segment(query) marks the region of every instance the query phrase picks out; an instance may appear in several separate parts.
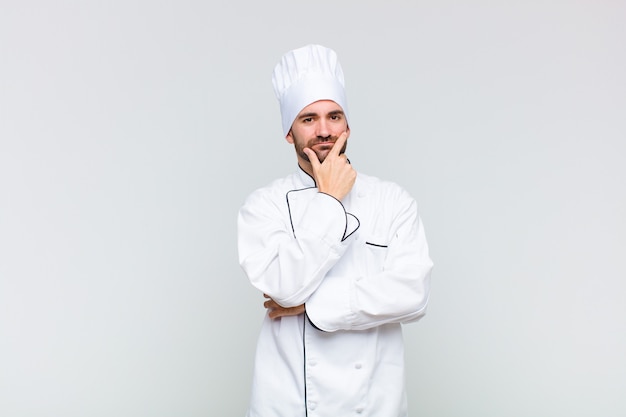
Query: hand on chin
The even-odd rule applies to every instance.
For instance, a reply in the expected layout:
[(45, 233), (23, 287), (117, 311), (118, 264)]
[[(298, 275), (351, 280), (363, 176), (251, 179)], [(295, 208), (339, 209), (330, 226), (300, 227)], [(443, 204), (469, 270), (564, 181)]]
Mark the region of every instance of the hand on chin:
[(326, 157), (332, 148), (334, 143), (330, 142), (326, 142), (324, 143), (319, 143), (315, 145), (314, 145), (310, 148), (316, 153), (317, 157), (320, 162), (323, 162)]

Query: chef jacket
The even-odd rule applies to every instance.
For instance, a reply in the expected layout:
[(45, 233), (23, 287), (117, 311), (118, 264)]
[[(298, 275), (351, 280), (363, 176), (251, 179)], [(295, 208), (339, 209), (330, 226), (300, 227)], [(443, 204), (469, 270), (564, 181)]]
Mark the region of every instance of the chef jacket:
[(239, 262), (253, 285), (285, 308), (305, 304), (306, 314), (271, 320), (266, 313), (258, 340), (248, 417), (344, 417), (348, 416), (403, 417), (407, 415), (406, 395), (404, 385), (404, 356), (401, 324), (416, 321), (424, 315), (428, 299), (432, 265), (422, 223), (414, 200), (398, 185), (359, 173), (349, 194), (341, 201), (318, 191), (312, 178), (300, 168), (296, 173), (253, 192), (240, 209), (238, 220)]

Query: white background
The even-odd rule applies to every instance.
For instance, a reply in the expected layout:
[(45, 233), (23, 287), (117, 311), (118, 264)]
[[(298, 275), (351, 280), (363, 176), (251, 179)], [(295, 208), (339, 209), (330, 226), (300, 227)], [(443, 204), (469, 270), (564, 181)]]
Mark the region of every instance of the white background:
[(282, 53), (312, 42), (335, 48), (346, 74), (352, 133), (348, 154), (356, 169), (400, 183), (418, 200), (435, 264), (429, 314), (420, 322), (406, 327), (408, 391), (412, 417), (478, 416), (485, 417), (626, 416), (626, 47), (626, 2), (616, 0), (503, 2), (499, 1), (231, 1), (219, 6), (207, 1), (0, 1), (0, 415), (10, 417), (243, 416), (247, 405), (255, 343), (263, 313), (262, 298), (248, 283), (236, 260), (236, 214), (247, 193), (296, 169), (294, 152), (281, 137), (280, 116), (269, 78)]

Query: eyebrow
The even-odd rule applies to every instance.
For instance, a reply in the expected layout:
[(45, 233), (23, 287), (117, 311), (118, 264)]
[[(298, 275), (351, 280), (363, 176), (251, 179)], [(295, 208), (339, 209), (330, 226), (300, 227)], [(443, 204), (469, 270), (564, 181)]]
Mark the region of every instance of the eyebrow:
[[(298, 115), (298, 119), (300, 119), (312, 117), (319, 117), (319, 114), (315, 112), (309, 112)], [(327, 113), (329, 114), (328, 115), (334, 116), (335, 115), (344, 115), (343, 111), (339, 109), (331, 111)]]
[(314, 112), (307, 112), (309, 113), (304, 113), (299, 115), (298, 118), (301, 119), (305, 118), (314, 117), (318, 116), (318, 114)]

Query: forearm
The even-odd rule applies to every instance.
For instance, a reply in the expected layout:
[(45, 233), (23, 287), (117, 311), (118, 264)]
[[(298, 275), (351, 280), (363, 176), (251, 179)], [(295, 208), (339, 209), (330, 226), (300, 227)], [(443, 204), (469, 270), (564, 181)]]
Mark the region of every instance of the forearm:
[(284, 307), (293, 307), (304, 303), (320, 284), (326, 274), (344, 253), (349, 244), (344, 237), (347, 227), (347, 215), (342, 205), (330, 196), (320, 195), (315, 190), (298, 192), (296, 198), (288, 193), (289, 210), (288, 215), (288, 222), (276, 222), (277, 216), (266, 216), (270, 208), (256, 205), (245, 205), (240, 212), (238, 223), (240, 262), (252, 284)]
[(361, 330), (389, 323), (404, 323), (417, 320), (424, 315), (429, 296), (431, 270), (433, 265), (428, 252), (428, 247), (422, 226), (413, 203), (403, 213), (399, 214), (394, 227), (390, 226), (391, 239), (382, 246), (374, 246), (361, 239), (329, 273), (324, 281), (307, 302), (307, 311), (312, 322), (325, 331), (345, 330)]
[(340, 257), (339, 248), (328, 246), (318, 239), (309, 239), (303, 237), (297, 240), (290, 239), (280, 243), (277, 247), (270, 247), (245, 258), (241, 264), (253, 286), (269, 296), (284, 307), (292, 307), (306, 302), (311, 294), (317, 289), (327, 272), (337, 261)]
[(390, 323), (407, 323), (421, 318), (425, 313), (429, 295), (430, 275), (432, 264), (426, 264), (421, 266), (414, 266), (410, 274), (384, 273), (367, 277), (363, 276), (341, 277), (329, 276), (309, 299), (307, 303), (307, 309), (310, 319), (316, 326), (325, 331), (348, 330), (362, 330)]

